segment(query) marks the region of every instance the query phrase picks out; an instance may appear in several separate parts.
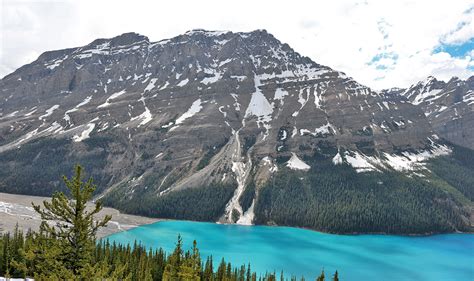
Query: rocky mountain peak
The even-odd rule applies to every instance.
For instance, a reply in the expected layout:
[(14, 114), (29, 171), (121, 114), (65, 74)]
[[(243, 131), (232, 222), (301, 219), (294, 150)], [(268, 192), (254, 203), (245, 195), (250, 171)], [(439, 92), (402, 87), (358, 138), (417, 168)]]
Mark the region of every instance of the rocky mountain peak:
[(472, 128), (474, 128), (474, 112), (471, 107), (474, 103), (474, 75), (465, 80), (455, 77), (451, 78), (448, 82), (440, 81), (431, 76), (413, 85), (407, 89), (399, 93), (406, 98), (411, 103), (421, 108), (424, 112), (434, 129), (439, 135), (452, 142), (472, 149), (474, 148), (474, 136)]
[(142, 41), (149, 42), (149, 41), (148, 37), (139, 34), (137, 33), (132, 32), (128, 33), (125, 33), (118, 36), (112, 38), (110, 41), (111, 46), (121, 46), (130, 45)]
[[(294, 180), (312, 182), (311, 174), (338, 170), (350, 176), (348, 181), (356, 179), (358, 174), (426, 176), (430, 173), (427, 162), (433, 158), (450, 155), (452, 150), (441, 137), (452, 135), (458, 131), (443, 132), (442, 126), (430, 125), (429, 121), (438, 116), (459, 122), (466, 120), (470, 105), (472, 92), (464, 83), (445, 83), (432, 77), (405, 90), (399, 89), (376, 92), (340, 72), (319, 64), (303, 56), (264, 30), (247, 32), (211, 31), (199, 29), (165, 40), (150, 42), (147, 37), (134, 33), (126, 33), (113, 38), (96, 40), (85, 46), (45, 53), (34, 62), (20, 68), (0, 81), (0, 153), (3, 175), (21, 173), (18, 190), (29, 189), (32, 182), (35, 187), (52, 186), (44, 177), (30, 169), (17, 169), (17, 160), (40, 167), (48, 162), (55, 176), (68, 163), (85, 163), (103, 188), (100, 192), (112, 202), (134, 212), (142, 208), (172, 217), (189, 218), (186, 212), (190, 205), (200, 208), (209, 201), (201, 219), (253, 224), (257, 213), (260, 188), (270, 182), (282, 171), (284, 175), (295, 175)], [(190, 194), (199, 201), (178, 207)], [(10, 186), (12, 177), (6, 176), (0, 187)], [(445, 111), (457, 115), (443, 115)]]
[(469, 86), (470, 88), (474, 88), (474, 75), (470, 77), (466, 80), (466, 82)]
[[(85, 46), (52, 52), (21, 68), (0, 81), (0, 155), (43, 140), (62, 140), (70, 157), (99, 153), (105, 167), (101, 176), (109, 189), (119, 189), (127, 194), (128, 200), (136, 200), (135, 193), (153, 193), (152, 198), (163, 198), (172, 192), (216, 184), (237, 184), (236, 191), (226, 204), (221, 221), (234, 221), (232, 213), (238, 213), (240, 223), (252, 223), (251, 206), (239, 202), (248, 183), (263, 184), (279, 169), (286, 168), (307, 172), (312, 168), (304, 159), (319, 159), (333, 166), (348, 165), (359, 173), (392, 171), (413, 172), (421, 169), (427, 159), (447, 154), (451, 151), (438, 140), (421, 109), (397, 96), (391, 98), (374, 91), (342, 73), (317, 63), (301, 55), (263, 29), (250, 32), (205, 31), (201, 29), (156, 42), (150, 42), (145, 36), (129, 33), (108, 39), (99, 39)], [(438, 89), (440, 83), (434, 78), (425, 83), (413, 86), (412, 90), (421, 93)], [(106, 176), (105, 171), (113, 171), (113, 177)]]
[(424, 80), (420, 81), (407, 89), (400, 94), (411, 100), (414, 105), (419, 104), (425, 100), (431, 98), (438, 93), (440, 89), (444, 87), (445, 83), (446, 82), (437, 80), (434, 76), (429, 76)]
[(110, 38), (97, 39), (82, 48), (83, 49), (91, 49), (104, 48), (106, 47), (111, 48), (125, 46), (133, 45), (142, 42), (150, 43), (148, 37), (133, 32), (129, 32)]

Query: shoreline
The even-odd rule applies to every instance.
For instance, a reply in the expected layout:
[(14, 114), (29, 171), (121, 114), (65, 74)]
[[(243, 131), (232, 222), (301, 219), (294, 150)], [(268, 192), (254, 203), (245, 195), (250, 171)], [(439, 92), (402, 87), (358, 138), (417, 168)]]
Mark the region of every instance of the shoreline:
[[(28, 195), (5, 193), (0, 193), (0, 233), (8, 232), (12, 232), (17, 224), (20, 230), (27, 233), (28, 229), (34, 230), (38, 230), (41, 220), (39, 216), (32, 208), (31, 203), (40, 204), (45, 200), (50, 200), (51, 198), (47, 197)], [(108, 227), (100, 228), (97, 233), (97, 238), (100, 238), (108, 236), (114, 233), (125, 231), (139, 226), (154, 223), (165, 219), (152, 218), (128, 214), (123, 213), (116, 209), (108, 207), (104, 207), (98, 215), (99, 219), (100, 218), (106, 215), (112, 215), (112, 220), (106, 225)], [(92, 202), (88, 204), (92, 207)]]
[(178, 219), (160, 218), (155, 222), (149, 224), (164, 222), (181, 222), (200, 223), (204, 223), (208, 224), (228, 226), (243, 227), (261, 227), (284, 228), (289, 228), (296, 229), (305, 230), (322, 234), (342, 236), (391, 236), (413, 238), (420, 238), (433, 236), (444, 235), (450, 235), (454, 234), (459, 235), (474, 235), (474, 232), (435, 232), (424, 234), (399, 234), (385, 233), (381, 232), (377, 233), (373, 232), (374, 233), (356, 233), (358, 232), (350, 233), (342, 233), (326, 232), (304, 227), (293, 226), (283, 225), (266, 225), (262, 224), (246, 225), (226, 223), (215, 222), (211, 221), (196, 221), (185, 219)]
[[(357, 232), (345, 233), (331, 232), (314, 229), (306, 227), (294, 226), (287, 225), (265, 224), (254, 224), (250, 225), (231, 223), (226, 223), (211, 221), (199, 221), (187, 219), (161, 218), (154, 218), (158, 221), (152, 223), (168, 221), (186, 222), (203, 223), (207, 223), (219, 225), (233, 226), (248, 227), (283, 227), (306, 230), (323, 234), (327, 234), (345, 236), (354, 236), (373, 235), (388, 236), (411, 237), (426, 237), (439, 235), (456, 234), (474, 234), (474, 230), (471, 232), (462, 232), (458, 231), (454, 232), (441, 232), (419, 233), (405, 233), (407, 234), (399, 233), (373, 232)], [(146, 218), (152, 218), (151, 216)]]
[[(109, 207), (103, 207), (103, 209), (99, 214), (99, 218), (107, 214), (112, 215), (112, 219), (105, 228), (100, 229), (97, 234), (97, 238), (103, 238), (119, 232), (126, 231), (136, 227), (166, 221), (198, 222), (233, 226), (250, 227), (258, 226), (269, 227), (285, 227), (306, 230), (323, 234), (354, 236), (371, 235), (409, 237), (424, 237), (447, 234), (474, 234), (474, 232), (441, 232), (419, 233), (409, 233), (405, 234), (399, 233), (371, 232), (364, 233), (358, 232), (346, 233), (328, 232), (306, 227), (282, 225), (268, 224), (246, 225), (223, 223), (208, 221), (196, 221), (183, 219), (156, 218), (124, 213), (117, 209)], [(25, 232), (29, 229), (37, 230), (41, 221), (34, 211), (31, 206), (31, 202), (38, 204), (51, 198), (46, 197), (31, 195), (4, 193), (0, 192), (0, 233), (6, 232), (14, 230), (16, 224), (18, 224), (19, 228)]]

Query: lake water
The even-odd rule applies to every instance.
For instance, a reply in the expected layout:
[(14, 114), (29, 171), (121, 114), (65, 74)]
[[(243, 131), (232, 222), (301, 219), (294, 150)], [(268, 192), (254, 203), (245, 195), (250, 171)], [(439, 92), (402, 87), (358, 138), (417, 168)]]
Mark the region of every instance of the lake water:
[(288, 227), (248, 226), (226, 225), (184, 221), (165, 221), (138, 227), (128, 231), (114, 234), (108, 237), (112, 241), (123, 243), (132, 243), (136, 240), (149, 247), (162, 248), (169, 252), (173, 251), (178, 233), (182, 236), (186, 249), (190, 249), (194, 239), (198, 242), (198, 246), (203, 256), (213, 255), (214, 262), (219, 262), (223, 256), (235, 266), (250, 263), (253, 270), (262, 273), (267, 270), (279, 272), (283, 270), (287, 276), (291, 274), (299, 276), (303, 276), (312, 281), (323, 267), (328, 276), (338, 269), (341, 280), (353, 281), (366, 280), (382, 280), (386, 281), (417, 280), (445, 281), (450, 280), (462, 281), (474, 280), (474, 234), (455, 234), (414, 237), (379, 235), (335, 235)]

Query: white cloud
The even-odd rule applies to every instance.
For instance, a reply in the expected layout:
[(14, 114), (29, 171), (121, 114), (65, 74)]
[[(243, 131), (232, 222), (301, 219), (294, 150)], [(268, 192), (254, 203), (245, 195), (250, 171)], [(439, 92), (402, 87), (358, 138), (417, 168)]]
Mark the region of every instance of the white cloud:
[(471, 8), (464, 12), (459, 18), (459, 22), (454, 30), (452, 30), (443, 36), (441, 40), (443, 43), (450, 44), (459, 44), (465, 42), (474, 37), (474, 4), (472, 4)]
[(400, 60), (396, 67), (391, 73), (392, 76), (395, 76), (398, 81), (417, 81), (424, 79), (429, 74), (443, 80), (449, 80), (451, 77), (456, 76), (466, 78), (472, 75), (472, 71), (467, 70), (472, 60), (470, 57), (462, 58), (454, 58), (447, 53), (443, 52), (433, 54), (429, 51), (424, 51), (410, 57)]
[(434, 75), (442, 79), (448, 79), (453, 75), (465, 78), (472, 74), (472, 56), (464, 58), (455, 58), (446, 53), (432, 54), (433, 49), (441, 43), (462, 43), (473, 37), (473, 0), (455, 0), (449, 1), (411, 0), (389, 1), (376, 0), (358, 1), (331, 1), (321, 0), (295, 1), (290, 4), (286, 1), (246, 0), (234, 1), (231, 6), (228, 2), (213, 0), (191, 1), (137, 1), (105, 0), (23, 1), (3, 0), (1, 19), (0, 77), (29, 62), (40, 53), (49, 50), (84, 45), (97, 38), (112, 37), (125, 32), (134, 31), (147, 36), (154, 41), (175, 36), (191, 29), (200, 28), (215, 30), (248, 31), (265, 28), (283, 42), (287, 43), (303, 55), (308, 56), (317, 62), (345, 72), (359, 81), (374, 88), (383, 88), (395, 86), (405, 87), (429, 75)]

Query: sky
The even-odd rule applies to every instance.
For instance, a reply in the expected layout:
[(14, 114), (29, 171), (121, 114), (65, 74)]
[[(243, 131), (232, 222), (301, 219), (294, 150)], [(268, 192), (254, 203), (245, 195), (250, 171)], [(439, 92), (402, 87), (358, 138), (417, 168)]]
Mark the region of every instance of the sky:
[(291, 1), (243, 0), (228, 1), (218, 0), (126, 1), (116, 0), (0, 0), (0, 77), (7, 75), (19, 67), (33, 61), (44, 51), (87, 45), (97, 38), (110, 38), (126, 32), (136, 32), (149, 37), (152, 42), (176, 36), (192, 29), (223, 30), (238, 32), (265, 29), (281, 41), (288, 44), (299, 53), (310, 58), (316, 62), (344, 72), (363, 84), (376, 89), (396, 87), (407, 87), (431, 75), (442, 80), (448, 80), (454, 76), (464, 79), (474, 74), (474, 0), (352, 0), (295, 0)]

